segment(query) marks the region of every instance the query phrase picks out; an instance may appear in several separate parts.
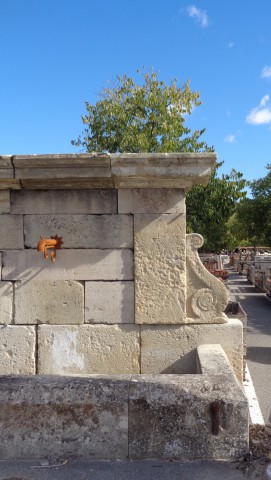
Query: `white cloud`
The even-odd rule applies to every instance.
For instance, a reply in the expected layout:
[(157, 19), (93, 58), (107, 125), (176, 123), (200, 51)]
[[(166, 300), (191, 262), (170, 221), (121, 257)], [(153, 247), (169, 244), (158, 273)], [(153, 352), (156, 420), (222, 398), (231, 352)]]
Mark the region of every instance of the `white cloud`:
[(265, 66), (262, 70), (261, 74), (261, 78), (263, 78), (267, 79), (271, 78), (271, 67), (269, 66)]
[(260, 104), (261, 107), (265, 107), (266, 106), (268, 102), (270, 97), (269, 96), (268, 94), (266, 95), (261, 99)]
[(246, 117), (246, 122), (253, 125), (260, 125), (267, 124), (271, 123), (271, 106), (269, 102), (270, 98), (269, 95), (265, 95), (261, 100), (259, 106), (253, 108), (250, 112)]
[(207, 27), (209, 23), (208, 16), (206, 12), (206, 11), (201, 10), (194, 5), (191, 5), (187, 7), (187, 12), (190, 17), (195, 18), (198, 23), (203, 27)]
[(236, 136), (232, 134), (228, 135), (227, 135), (224, 140), (224, 141), (228, 143), (232, 143), (236, 142)]

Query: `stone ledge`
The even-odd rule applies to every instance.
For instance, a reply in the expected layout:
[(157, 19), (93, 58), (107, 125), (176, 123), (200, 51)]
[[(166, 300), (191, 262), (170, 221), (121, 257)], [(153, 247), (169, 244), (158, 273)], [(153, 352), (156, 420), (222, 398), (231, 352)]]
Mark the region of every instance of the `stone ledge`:
[(18, 155), (8, 157), (0, 157), (0, 188), (22, 188), (31, 189), (58, 188), (62, 189), (103, 188), (180, 188), (189, 189), (195, 184), (207, 184), (213, 167), (217, 158), (216, 153), (173, 153), (111, 154), (84, 153), (84, 154)]
[(209, 375), (212, 374), (217, 374), (218, 371), (221, 374), (230, 375), (234, 378), (234, 372), (231, 364), (228, 358), (220, 344), (206, 344), (204, 345), (199, 345), (197, 348), (196, 357), (197, 369), (197, 373)]

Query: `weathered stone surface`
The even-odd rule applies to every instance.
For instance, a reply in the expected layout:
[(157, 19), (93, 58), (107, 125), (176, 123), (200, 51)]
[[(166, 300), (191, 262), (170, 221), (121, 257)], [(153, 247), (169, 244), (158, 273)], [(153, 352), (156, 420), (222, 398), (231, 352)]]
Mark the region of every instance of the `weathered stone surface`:
[(12, 322), (13, 316), (13, 284), (10, 282), (0, 281), (0, 324), (9, 324)]
[(5, 156), (0, 156), (0, 180), (10, 179), (14, 178), (14, 174), (13, 167), (11, 159), (11, 156), (7, 155), (6, 156), (4, 155)]
[(78, 282), (72, 281), (55, 281), (51, 280), (41, 281), (34, 280), (27, 283), (15, 282), (15, 324), (68, 324), (84, 324), (84, 285)]
[(224, 312), (227, 316), (229, 318), (236, 318), (240, 320), (242, 322), (243, 326), (243, 379), (245, 380), (246, 363), (247, 353), (247, 315), (239, 302), (231, 301), (229, 301), (226, 308)]
[(185, 194), (183, 189), (150, 189), (146, 188), (144, 189), (120, 189), (118, 192), (118, 212), (121, 213), (148, 213), (146, 214), (161, 213), (165, 214), (174, 213), (185, 213), (186, 209), (185, 204)]
[(0, 155), (0, 168), (6, 168), (11, 169), (13, 168), (11, 158), (12, 158), (11, 155)]
[(58, 235), (63, 237), (64, 244), (62, 248), (98, 248), (102, 249), (123, 248), (133, 248), (133, 217), (129, 215), (70, 215), (29, 215), (25, 216), (24, 221), (25, 245), (30, 248), (36, 248), (39, 234), (44, 238), (50, 238), (51, 235)]
[(38, 327), (38, 349), (39, 353), (38, 366), (38, 373), (43, 374), (73, 375), (80, 374), (91, 374), (96, 373), (117, 375), (120, 374), (139, 373), (140, 369), (139, 363), (140, 349), (139, 327), (134, 325), (97, 325), (65, 326), (54, 326), (42, 325)]
[(56, 154), (52, 155), (15, 155), (13, 158), (13, 162), (15, 169), (15, 179), (53, 179), (90, 177), (94, 178), (98, 177), (110, 177), (111, 172), (110, 165), (110, 157), (106, 154)]
[[(95, 375), (81, 378), (49, 377), (1, 377), (0, 404), (0, 459), (59, 458), (82, 457), (86, 459), (132, 459), (157, 458), (173, 460), (209, 459), (220, 458), (228, 459), (239, 458), (248, 453), (248, 425), (247, 420), (248, 406), (242, 390), (227, 376), (219, 375), (206, 377), (205, 375), (187, 376), (147, 376), (133, 375), (131, 381), (130, 376), (124, 375), (112, 377)], [(212, 433), (211, 402), (218, 398), (221, 402), (221, 431), (215, 437)]]
[(2, 252), (0, 252), (0, 280), (2, 277)]
[(224, 311), (228, 302), (228, 292), (224, 284), (207, 270), (203, 265), (198, 254), (198, 250), (203, 244), (203, 237), (198, 234), (188, 234), (186, 237), (186, 275), (187, 279), (186, 284), (186, 312), (187, 314), (186, 323), (227, 323), (227, 318)]
[(20, 180), (16, 180), (12, 178), (8, 179), (2, 176), (4, 175), (2, 171), (2, 174), (0, 169), (0, 190), (8, 190), (6, 189), (14, 190), (18, 190), (22, 188), (22, 186)]
[[(140, 375), (132, 378), (129, 397), (129, 456), (130, 460), (153, 458), (172, 460), (221, 459), (237, 459), (248, 453), (248, 403), (241, 389), (233, 379), (231, 375), (191, 375), (187, 376), (171, 375)], [(211, 404), (218, 399), (220, 403), (220, 429), (218, 435), (212, 433), (213, 423)]]
[(6, 214), (4, 215), (0, 215), (0, 249), (19, 249), (24, 247), (23, 236), (23, 219), (22, 215), (10, 215)]
[[(199, 362), (204, 371), (201, 375), (119, 375), (113, 376), (97, 375), (85, 377), (20, 377), (2, 377), (0, 395), (0, 459), (22, 459), (52, 457), (64, 458), (72, 456), (88, 459), (106, 459), (123, 458), (136, 459), (157, 458), (170, 460), (221, 459), (237, 459), (248, 453), (248, 403), (241, 388), (235, 380), (233, 373), (224, 368), (228, 363), (222, 349), (215, 345), (208, 350), (201, 345), (198, 349)], [(219, 401), (220, 407), (219, 434), (213, 435), (212, 402)], [(217, 370), (222, 366), (222, 373)]]
[(10, 213), (10, 191), (8, 190), (0, 190), (0, 214), (5, 214)]
[(194, 183), (207, 184), (213, 167), (218, 156), (214, 153), (197, 153), (193, 154), (181, 153), (152, 153), (132, 154), (122, 153), (120, 154), (111, 154), (111, 168), (116, 188), (140, 188), (144, 187), (157, 188), (191, 188)]
[(145, 374), (167, 373), (168, 374), (179, 374), (196, 373), (195, 369), (196, 361), (196, 347), (202, 344), (220, 344), (225, 351), (228, 357), (236, 376), (241, 383), (242, 379), (243, 344), (242, 328), (242, 323), (236, 319), (231, 319), (228, 323), (222, 324), (205, 324), (176, 326), (170, 325), (166, 326), (158, 325), (149, 326), (145, 325), (141, 327), (141, 372)]
[(117, 190), (93, 189), (88, 190), (24, 190), (11, 192), (11, 213), (14, 214), (99, 214), (112, 214), (117, 213)]
[[(106, 154), (85, 153), (81, 154), (22, 155), (8, 156), (0, 158), (0, 188), (24, 188), (28, 189), (41, 188), (61, 188), (65, 189), (72, 188), (148, 188), (191, 188), (193, 184), (206, 184), (216, 159), (216, 153), (197, 153), (189, 154), (185, 153), (131, 154)], [(15, 175), (15, 183), (1, 185), (2, 181), (8, 178), (13, 179)]]
[(230, 375), (235, 378), (234, 372), (228, 358), (220, 344), (204, 344), (197, 347), (196, 355), (197, 369), (197, 373), (208, 375), (215, 375), (219, 374)]
[(86, 282), (85, 287), (85, 323), (104, 323), (108, 324), (125, 323), (134, 323), (134, 282), (127, 281), (125, 282)]
[(135, 242), (135, 322), (139, 324), (182, 323), (186, 322), (185, 299), (186, 278), (185, 265), (185, 215), (176, 214), (162, 215), (134, 214)]
[(89, 460), (94, 459), (125, 459), (128, 455), (128, 406), (129, 376), (111, 378), (104, 376), (97, 376), (84, 378), (50, 377), (36, 377), (31, 378), (13, 377), (1, 377), (0, 405), (0, 459), (22, 459), (67, 458), (82, 457)]
[(35, 327), (31, 326), (20, 326), (8, 325), (6, 326), (0, 326), (0, 375), (11, 375), (15, 374), (26, 375), (35, 375), (35, 344), (36, 342)]
[(67, 190), (72, 190), (76, 189), (80, 190), (93, 189), (114, 189), (114, 180), (110, 177), (96, 177), (94, 178), (86, 176), (80, 177), (68, 177), (69, 171), (68, 169), (66, 177), (64, 172), (63, 174), (63, 178), (37, 178), (23, 179), (17, 180), (23, 189), (31, 190), (35, 189), (40, 190), (48, 190), (52, 189)]
[(2, 279), (7, 280), (19, 280), (23, 281), (36, 280), (94, 280), (133, 280), (133, 255), (131, 250), (96, 250), (79, 249), (77, 250), (58, 250), (56, 260), (54, 263), (44, 258), (41, 252), (30, 250), (24, 250), (20, 251), (16, 250), (8, 251), (4, 252), (3, 257)]

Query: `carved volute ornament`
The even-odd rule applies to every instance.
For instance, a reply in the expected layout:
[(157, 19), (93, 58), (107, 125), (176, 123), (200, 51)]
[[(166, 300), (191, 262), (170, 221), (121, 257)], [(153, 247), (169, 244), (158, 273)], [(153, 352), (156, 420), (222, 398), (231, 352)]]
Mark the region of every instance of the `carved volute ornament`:
[(203, 245), (204, 241), (201, 235), (195, 233), (186, 235), (186, 249), (187, 287), (186, 297), (187, 323), (227, 323), (227, 316), (223, 313), (228, 301), (228, 295), (227, 290), (223, 283), (211, 274), (203, 265), (198, 254), (198, 249)]

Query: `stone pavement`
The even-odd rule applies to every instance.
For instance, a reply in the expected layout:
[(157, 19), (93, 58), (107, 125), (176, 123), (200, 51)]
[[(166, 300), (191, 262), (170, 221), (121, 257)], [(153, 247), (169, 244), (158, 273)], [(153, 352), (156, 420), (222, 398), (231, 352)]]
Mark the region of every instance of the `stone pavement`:
[(267, 473), (268, 464), (256, 461), (248, 462), (201, 461), (183, 462), (168, 462), (156, 460), (140, 461), (88, 461), (74, 460), (63, 462), (63, 460), (49, 463), (45, 461), (16, 461), (10, 462), (4, 461), (0, 461), (0, 480), (168, 480), (242, 480), (247, 479), (251, 480), (271, 478)]

